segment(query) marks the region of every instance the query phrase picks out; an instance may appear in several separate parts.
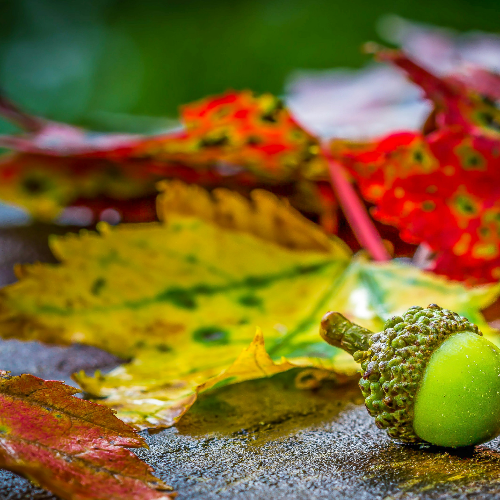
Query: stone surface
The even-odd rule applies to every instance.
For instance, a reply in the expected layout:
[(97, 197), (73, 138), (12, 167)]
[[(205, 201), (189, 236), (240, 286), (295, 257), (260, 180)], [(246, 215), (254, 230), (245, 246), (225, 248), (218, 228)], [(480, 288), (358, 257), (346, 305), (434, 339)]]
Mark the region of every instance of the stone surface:
[[(152, 435), (145, 433), (150, 449), (137, 451), (138, 455), (153, 466), (159, 476), (179, 492), (179, 499), (331, 499), (401, 499), (490, 498), (500, 495), (500, 441), (496, 440), (486, 445), (457, 452), (434, 448), (415, 448), (396, 444), (387, 438), (384, 432), (376, 428), (362, 405), (356, 383), (337, 388), (330, 383), (315, 391), (297, 390), (294, 385), (294, 373), (285, 373), (268, 380), (258, 380), (213, 391), (202, 396), (193, 408), (177, 426)], [(51, 499), (55, 498), (13, 474), (4, 471), (0, 476), (0, 499)]]
[[(146, 436), (150, 448), (136, 451), (138, 455), (154, 467), (157, 474), (179, 493), (179, 500), (210, 499), (260, 500), (269, 499), (361, 499), (407, 500), (416, 499), (483, 499), (500, 498), (500, 438), (476, 448), (457, 451), (434, 448), (410, 447), (397, 444), (388, 439), (383, 431), (377, 429), (361, 403), (361, 395), (355, 383), (337, 388), (333, 382), (324, 384), (320, 389), (305, 391), (294, 388), (295, 372), (288, 372), (266, 380), (259, 380), (222, 388), (202, 395), (194, 406), (176, 427)], [(118, 361), (108, 354), (85, 346), (58, 347), (11, 341), (0, 341), (0, 369), (10, 369), (14, 373), (29, 372), (45, 378), (70, 381), (71, 372), (78, 370), (109, 369)], [(10, 472), (0, 470), (0, 500), (52, 500), (56, 498)], [(47, 257), (48, 251), (41, 236), (30, 252), (20, 253), (30, 260)], [(11, 238), (0, 231), (0, 266), (15, 259), (4, 254)]]

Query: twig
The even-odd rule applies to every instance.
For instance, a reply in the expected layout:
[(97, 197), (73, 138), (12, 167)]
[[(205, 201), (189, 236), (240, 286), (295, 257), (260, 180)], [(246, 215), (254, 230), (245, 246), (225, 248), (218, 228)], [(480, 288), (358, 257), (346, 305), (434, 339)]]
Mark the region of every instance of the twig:
[(22, 111), (14, 104), (3, 95), (0, 90), (0, 115), (19, 126), (21, 128), (29, 132), (38, 132), (44, 125), (44, 121), (37, 117), (32, 116)]
[(344, 168), (340, 163), (333, 158), (327, 146), (323, 146), (322, 151), (328, 162), (332, 186), (344, 213), (360, 245), (367, 250), (375, 261), (389, 261), (391, 258), (383, 243), (382, 239), (369, 216), (364, 206), (355, 191), (353, 187), (346, 178)]

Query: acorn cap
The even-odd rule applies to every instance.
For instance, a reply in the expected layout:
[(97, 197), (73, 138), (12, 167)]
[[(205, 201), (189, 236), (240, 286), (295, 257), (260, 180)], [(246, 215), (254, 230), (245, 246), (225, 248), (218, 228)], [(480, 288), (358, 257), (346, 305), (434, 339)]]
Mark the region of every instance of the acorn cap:
[(426, 308), (416, 306), (412, 307), (402, 316), (395, 316), (386, 321), (383, 332), (373, 333), (366, 329), (354, 324), (338, 313), (329, 312), (324, 317), (321, 324), (320, 333), (324, 340), (351, 353), (356, 361), (361, 363), (362, 377), (359, 383), (368, 412), (373, 416), (378, 427), (386, 430), (391, 438), (407, 443), (423, 442), (415, 433), (413, 427), (414, 407), (415, 397), (427, 365), (433, 353), (446, 339), (457, 333), (466, 331), (482, 335), (477, 326), (452, 311), (431, 304)]

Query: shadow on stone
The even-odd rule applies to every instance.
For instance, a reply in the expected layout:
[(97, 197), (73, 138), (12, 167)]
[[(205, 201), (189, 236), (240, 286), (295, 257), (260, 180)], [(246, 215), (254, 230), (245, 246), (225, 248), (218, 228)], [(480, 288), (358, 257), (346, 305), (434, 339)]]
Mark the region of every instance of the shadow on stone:
[(277, 438), (321, 422), (331, 420), (343, 410), (348, 403), (362, 403), (361, 394), (356, 381), (340, 385), (333, 380), (324, 382), (318, 389), (300, 389), (296, 387), (296, 379), (301, 376), (302, 370), (296, 369), (275, 376), (269, 379), (259, 379), (217, 389), (200, 395), (196, 403), (176, 426), (179, 432), (184, 435), (199, 436), (213, 435), (246, 437), (256, 442)]

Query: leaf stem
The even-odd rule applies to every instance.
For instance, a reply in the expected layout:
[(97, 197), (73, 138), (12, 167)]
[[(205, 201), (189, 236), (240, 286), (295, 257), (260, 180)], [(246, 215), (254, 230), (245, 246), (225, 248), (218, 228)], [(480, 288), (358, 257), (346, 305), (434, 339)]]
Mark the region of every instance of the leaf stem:
[(331, 184), (344, 213), (360, 245), (367, 250), (375, 261), (389, 261), (391, 258), (383, 243), (382, 239), (369, 216), (364, 206), (355, 191), (353, 187), (346, 178), (344, 167), (337, 161), (332, 156), (326, 145), (322, 147), (322, 151), (328, 162), (329, 169), (331, 180)]
[(320, 336), (329, 344), (342, 349), (352, 355), (359, 351), (366, 351), (369, 347), (369, 340), (374, 333), (367, 329), (351, 322), (340, 313), (330, 311), (325, 314), (321, 322), (320, 329)]
[(31, 132), (36, 132), (43, 128), (44, 121), (36, 117), (30, 115), (20, 110), (18, 107), (5, 97), (0, 90), (0, 115), (17, 125), (24, 130)]

